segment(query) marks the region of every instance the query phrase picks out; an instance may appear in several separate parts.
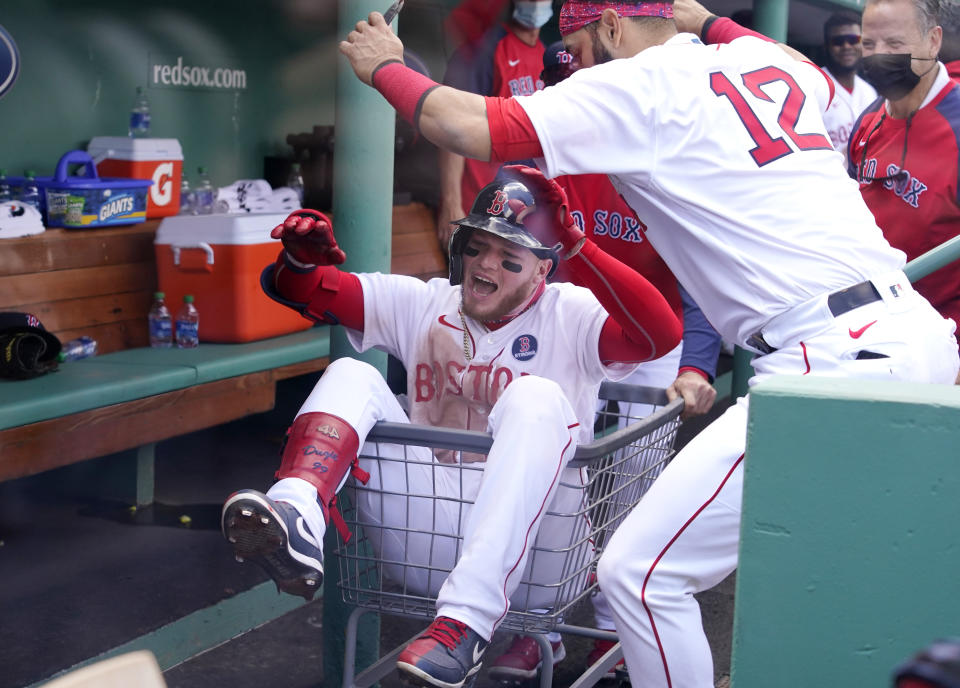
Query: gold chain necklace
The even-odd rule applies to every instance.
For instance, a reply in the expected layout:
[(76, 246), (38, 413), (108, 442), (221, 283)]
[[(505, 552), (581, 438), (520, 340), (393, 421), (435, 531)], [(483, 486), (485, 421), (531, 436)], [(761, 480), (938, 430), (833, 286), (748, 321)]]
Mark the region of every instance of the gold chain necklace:
[(470, 340), (469, 332), (463, 312), (462, 301), (458, 309), (458, 313), (463, 329), (463, 349), (466, 362), (469, 363), (473, 360), (469, 350), (469, 338)]

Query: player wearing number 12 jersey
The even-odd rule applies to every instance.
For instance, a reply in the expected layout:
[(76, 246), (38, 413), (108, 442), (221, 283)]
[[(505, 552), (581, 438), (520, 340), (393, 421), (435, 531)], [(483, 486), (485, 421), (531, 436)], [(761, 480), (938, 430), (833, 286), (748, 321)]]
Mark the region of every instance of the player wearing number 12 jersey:
[[(539, 158), (546, 175), (606, 173), (648, 228), (647, 238), (721, 335), (756, 352), (753, 382), (778, 373), (953, 384), (959, 367), (953, 323), (943, 318), (913, 289), (902, 270), (906, 257), (886, 242), (828, 139), (822, 117), (830, 99), (829, 80), (795, 51), (760, 40), (729, 20), (717, 18), (693, 0), (670, 2), (565, 2), (559, 25), (567, 50), (585, 67), (560, 84), (525, 98), (486, 98), (437, 86), (397, 62), (403, 46), (376, 12), (339, 46), (360, 78), (377, 89), (432, 142), (467, 156), (508, 160)], [(737, 568), (748, 396), (741, 399), (679, 452), (606, 546), (597, 575), (612, 607), (633, 684), (647, 688), (712, 686), (712, 660), (693, 593), (711, 588)]]

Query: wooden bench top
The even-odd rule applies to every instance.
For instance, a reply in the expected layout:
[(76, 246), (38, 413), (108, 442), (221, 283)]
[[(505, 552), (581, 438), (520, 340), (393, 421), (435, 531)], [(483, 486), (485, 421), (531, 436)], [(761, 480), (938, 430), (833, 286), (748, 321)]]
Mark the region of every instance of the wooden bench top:
[(61, 364), (57, 372), (26, 381), (0, 381), (0, 430), (45, 420), (238, 376), (327, 358), (329, 354), (329, 327), (322, 326), (284, 336), (240, 344), (201, 344), (196, 350), (136, 348)]

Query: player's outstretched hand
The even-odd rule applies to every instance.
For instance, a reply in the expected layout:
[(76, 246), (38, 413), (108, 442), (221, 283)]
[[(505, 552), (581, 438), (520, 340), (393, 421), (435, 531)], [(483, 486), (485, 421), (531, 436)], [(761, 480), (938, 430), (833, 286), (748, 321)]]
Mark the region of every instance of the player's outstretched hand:
[(272, 238), (281, 240), (286, 251), (297, 262), (306, 265), (333, 265), (342, 264), (346, 258), (345, 254), (338, 246), (334, 236), (331, 221), (324, 214), (314, 210), (303, 209), (294, 212), (281, 224), (276, 226), (271, 232)]
[(571, 258), (579, 252), (585, 240), (585, 235), (577, 225), (568, 208), (568, 201), (565, 191), (556, 181), (546, 178), (539, 169), (520, 165), (510, 165), (503, 168), (505, 175), (522, 183), (535, 195), (538, 211), (524, 221), (524, 226), (546, 246), (561, 246), (560, 257), (564, 260)]
[(678, 31), (683, 32), (688, 32), (700, 36), (704, 22), (713, 14), (696, 0), (674, 0), (673, 6), (674, 18)]
[(678, 397), (682, 397), (684, 401), (684, 407), (681, 417), (685, 419), (704, 414), (711, 409), (716, 398), (717, 392), (710, 382), (701, 375), (692, 371), (683, 371), (666, 390), (667, 397), (671, 401)]
[(350, 32), (344, 41), (340, 42), (339, 49), (349, 60), (356, 75), (367, 85), (372, 85), (372, 76), (377, 67), (388, 61), (403, 61), (403, 45), (379, 12), (371, 12), (366, 21), (358, 22), (354, 31)]

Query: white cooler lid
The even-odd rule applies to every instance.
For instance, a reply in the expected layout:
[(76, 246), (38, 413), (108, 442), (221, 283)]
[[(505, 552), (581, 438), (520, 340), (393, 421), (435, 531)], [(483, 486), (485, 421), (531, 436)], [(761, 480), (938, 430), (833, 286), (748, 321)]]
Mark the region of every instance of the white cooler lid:
[(98, 163), (106, 158), (134, 161), (170, 160), (183, 160), (180, 142), (174, 138), (135, 138), (119, 136), (99, 136), (91, 139), (87, 149), (88, 154)]
[(187, 246), (199, 242), (222, 245), (248, 245), (275, 242), (279, 250), (281, 242), (270, 237), (271, 230), (286, 219), (290, 213), (258, 213), (195, 215), (179, 215), (166, 217), (161, 221), (155, 236), (155, 244)]

